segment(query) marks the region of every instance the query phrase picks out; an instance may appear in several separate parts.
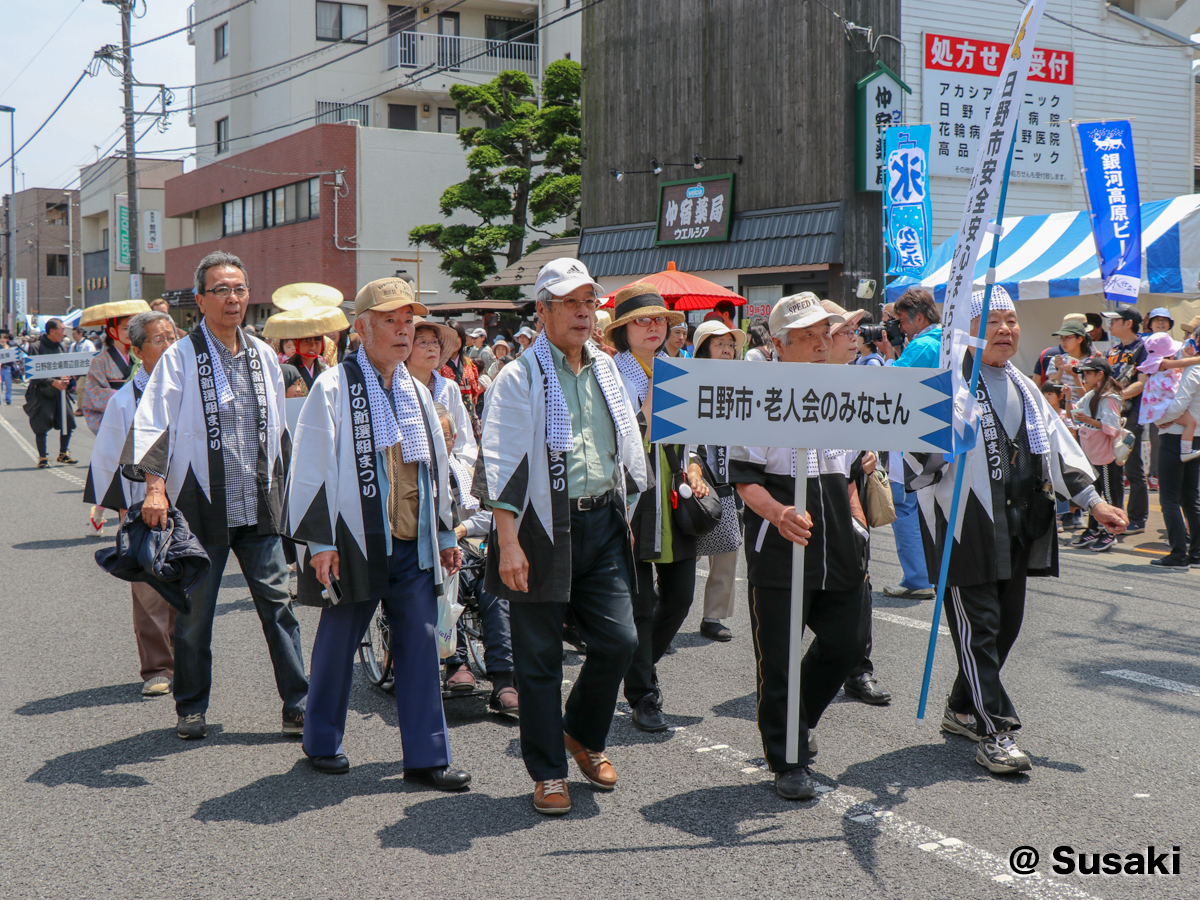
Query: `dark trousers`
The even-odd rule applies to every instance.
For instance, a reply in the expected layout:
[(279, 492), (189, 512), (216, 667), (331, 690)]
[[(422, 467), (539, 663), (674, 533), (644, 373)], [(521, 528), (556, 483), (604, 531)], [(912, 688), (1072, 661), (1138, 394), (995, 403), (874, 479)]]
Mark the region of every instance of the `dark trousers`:
[(988, 735), (1018, 730), (1021, 724), (1014, 707), (1000, 680), (1000, 672), (1019, 633), (1023, 618), (1029, 555), (1014, 543), (1011, 549), (1011, 577), (1006, 580), (963, 587), (948, 587), (945, 609), (959, 665), (959, 671), (947, 702), (953, 712), (975, 714), (980, 732)]
[[(48, 456), (47, 449), (47, 436), (50, 432), (42, 432), (40, 433), (35, 433), (35, 442), (38, 456), (43, 458)], [(59, 432), (59, 454), (68, 452), (72, 429), (64, 435)]]
[[(1124, 499), (1124, 467), (1114, 462), (1103, 465), (1095, 465), (1098, 476), (1094, 486), (1106, 502), (1117, 507), (1122, 507)], [(1094, 531), (1103, 528), (1089, 512), (1087, 528)]]
[(1184, 463), (1180, 458), (1181, 434), (1161, 434), (1159, 467), (1160, 471), (1160, 503), (1171, 549), (1169, 556), (1172, 561), (1181, 561), (1187, 558), (1200, 558), (1200, 459)]
[[(511, 675), (513, 669), (512, 646), (509, 602), (483, 589), (483, 579), (479, 576), (475, 584), (475, 594), (478, 605), (487, 676)], [(455, 653), (443, 661), (447, 667), (455, 667), (466, 663), (468, 659), (467, 638), (459, 620)], [(460, 580), (460, 590), (464, 586)]]
[(175, 659), (174, 696), (178, 716), (205, 713), (208, 707), (212, 680), (212, 633), (218, 592), (230, 550), (236, 555), (249, 589), (266, 638), (278, 690), (287, 714), (303, 711), (308, 688), (298, 623), (289, 604), (288, 573), (279, 535), (259, 535), (255, 525), (229, 529), (229, 546), (205, 546), (211, 565), (208, 573), (191, 594), (191, 612), (177, 614), (174, 639)]
[(1143, 425), (1127, 425), (1135, 440), (1133, 450), (1124, 466), (1124, 475), (1130, 482), (1127, 514), (1131, 523), (1146, 524), (1149, 508), (1147, 483), (1142, 456)]
[[(692, 558), (671, 563), (654, 563), (639, 561), (636, 566), (638, 588), (633, 600), (634, 620), (638, 635), (638, 646), (625, 676), (624, 695), (631, 706), (659, 689), (653, 668), (665, 653), (688, 615), (695, 591), (696, 559)], [(654, 581), (657, 573), (657, 589)]]
[(848, 676), (848, 680), (865, 675), (873, 675), (874, 673), (871, 657), (873, 642), (872, 617), (873, 607), (872, 589), (869, 579), (864, 582), (863, 589), (863, 602), (862, 617), (860, 623), (860, 635), (864, 648), (864, 655), (859, 663)]
[[(564, 731), (592, 751), (604, 751), (621, 681), (638, 643), (633, 617), (631, 573), (628, 564), (629, 532), (622, 513), (611, 504), (597, 510), (571, 513), (572, 586), (567, 602), (512, 602), (510, 606), (515, 673), (521, 696), (519, 716), (521, 749), (528, 773), (536, 782), (568, 776)], [(579, 632), (588, 649), (586, 659), (563, 709), (562, 695), (563, 624), (568, 607), (573, 611)]]
[(815, 755), (809, 745), (809, 731), (816, 726), (821, 716), (863, 654), (861, 619), (863, 612), (862, 588), (845, 591), (805, 590), (803, 605), (804, 624), (815, 634), (801, 663), (800, 689), (798, 763), (788, 763), (785, 758), (788, 697), (787, 679), (790, 641), (791, 590), (786, 588), (767, 588), (750, 585), (750, 609), (756, 665), (758, 723), (768, 764), (772, 772), (782, 772), (811, 763)]
[[(383, 600), (391, 632), (395, 693), (405, 769), (416, 769), (450, 765), (451, 757), (441, 695), (440, 668), (436, 636), (437, 607), (432, 570), (419, 569), (417, 542), (394, 539), (389, 564), (389, 593)], [(364, 601), (339, 604), (323, 610), (313, 645), (310, 686), (303, 742), (305, 754), (315, 757), (343, 754), (343, 742), (356, 654), (362, 638), (378, 607), (378, 603)]]

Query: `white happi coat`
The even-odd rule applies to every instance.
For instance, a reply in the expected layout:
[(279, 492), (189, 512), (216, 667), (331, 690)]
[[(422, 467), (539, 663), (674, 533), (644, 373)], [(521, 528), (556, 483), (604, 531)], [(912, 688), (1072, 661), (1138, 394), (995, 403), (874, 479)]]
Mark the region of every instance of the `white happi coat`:
[[(203, 354), (208, 355), (202, 329), (197, 329), (168, 348), (155, 366), (134, 418), (132, 459), (141, 470), (165, 474), (167, 497), (184, 515), (191, 530), (204, 546), (226, 546), (228, 539), (223, 453), (212, 429), (216, 413), (206, 413), (199, 382), (196, 335)], [(267, 420), (266, 441), (259, 451), (257, 522), (258, 534), (281, 534), (284, 524), (283, 505), (286, 468), (290, 453), (290, 440), (286, 428), (283, 379), (276, 352), (264, 342), (243, 332), (242, 338), (255, 348), (261, 364), (265, 391)]]
[[(571, 570), (570, 509), (566, 490), (566, 459), (552, 459), (546, 440), (546, 395), (543, 375), (535, 353), (528, 353), (502, 368), (489, 388), (482, 426), (481, 464), (477, 465), (474, 492), (483, 502), (498, 501), (518, 509), (515, 522), (519, 540), (530, 567), (529, 593), (513, 592), (499, 578), (499, 542), (494, 536), (490, 539), (485, 589), (511, 601), (566, 602), (570, 596)], [(619, 389), (630, 421), (635, 425), (625, 437), (617, 433), (616, 481), (612, 502), (625, 510), (626, 498), (644, 491), (648, 485), (646, 457), (637, 423), (637, 410), (609, 356), (590, 343), (586, 346), (595, 366), (607, 368)], [(606, 404), (602, 413), (611, 415)]]
[(127, 446), (140, 396), (132, 378), (109, 396), (97, 433), (91, 456), (83, 498), (85, 503), (111, 510), (126, 509), (145, 498), (145, 484), (125, 479), (121, 470), (123, 465), (132, 462), (129, 454), (131, 447)]

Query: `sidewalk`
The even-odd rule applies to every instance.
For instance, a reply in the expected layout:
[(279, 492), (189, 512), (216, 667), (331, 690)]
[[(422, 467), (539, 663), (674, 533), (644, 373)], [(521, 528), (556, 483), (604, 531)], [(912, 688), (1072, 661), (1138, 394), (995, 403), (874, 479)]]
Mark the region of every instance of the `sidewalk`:
[[(1124, 553), (1148, 558), (1165, 556), (1169, 551), (1166, 535), (1166, 531), (1157, 491), (1150, 491), (1149, 512), (1145, 531), (1141, 534), (1118, 536), (1117, 541), (1111, 548), (1112, 552)], [(1091, 552), (1085, 548), (1073, 550), (1067, 546), (1067, 541), (1079, 534), (1079, 530), (1072, 532), (1063, 532), (1060, 536), (1060, 550), (1076, 553)]]

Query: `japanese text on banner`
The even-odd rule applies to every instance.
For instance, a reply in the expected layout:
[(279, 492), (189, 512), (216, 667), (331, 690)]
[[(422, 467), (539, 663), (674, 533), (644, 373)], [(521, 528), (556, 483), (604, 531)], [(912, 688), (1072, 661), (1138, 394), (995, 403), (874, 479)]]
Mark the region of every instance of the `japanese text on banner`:
[(1106, 298), (1113, 301), (1136, 303), (1141, 283), (1142, 263), (1140, 200), (1131, 125), (1128, 121), (1077, 124), (1083, 174), (1090, 205), (1092, 222)]
[(929, 125), (889, 127), (886, 134), (886, 161), (885, 190), (886, 232), (890, 258), (887, 275), (920, 276), (929, 258), (931, 246), (930, 225), (932, 217), (931, 198), (928, 182), (928, 153), (931, 129)]

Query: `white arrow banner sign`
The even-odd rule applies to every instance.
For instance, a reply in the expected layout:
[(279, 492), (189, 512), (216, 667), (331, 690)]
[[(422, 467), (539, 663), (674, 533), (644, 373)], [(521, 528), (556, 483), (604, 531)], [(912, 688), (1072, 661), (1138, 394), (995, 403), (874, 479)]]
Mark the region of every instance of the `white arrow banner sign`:
[(29, 357), (26, 361), (26, 375), (30, 378), (53, 378), (74, 376), (86, 374), (96, 354), (89, 352), (80, 353), (39, 355)]
[(15, 347), (8, 347), (6, 348), (0, 348), (0, 364), (16, 362), (19, 358), (19, 350)]
[(650, 441), (678, 443), (825, 449), (885, 449), (921, 452), (949, 452), (951, 448), (952, 385), (949, 370), (885, 367), (655, 357)]

